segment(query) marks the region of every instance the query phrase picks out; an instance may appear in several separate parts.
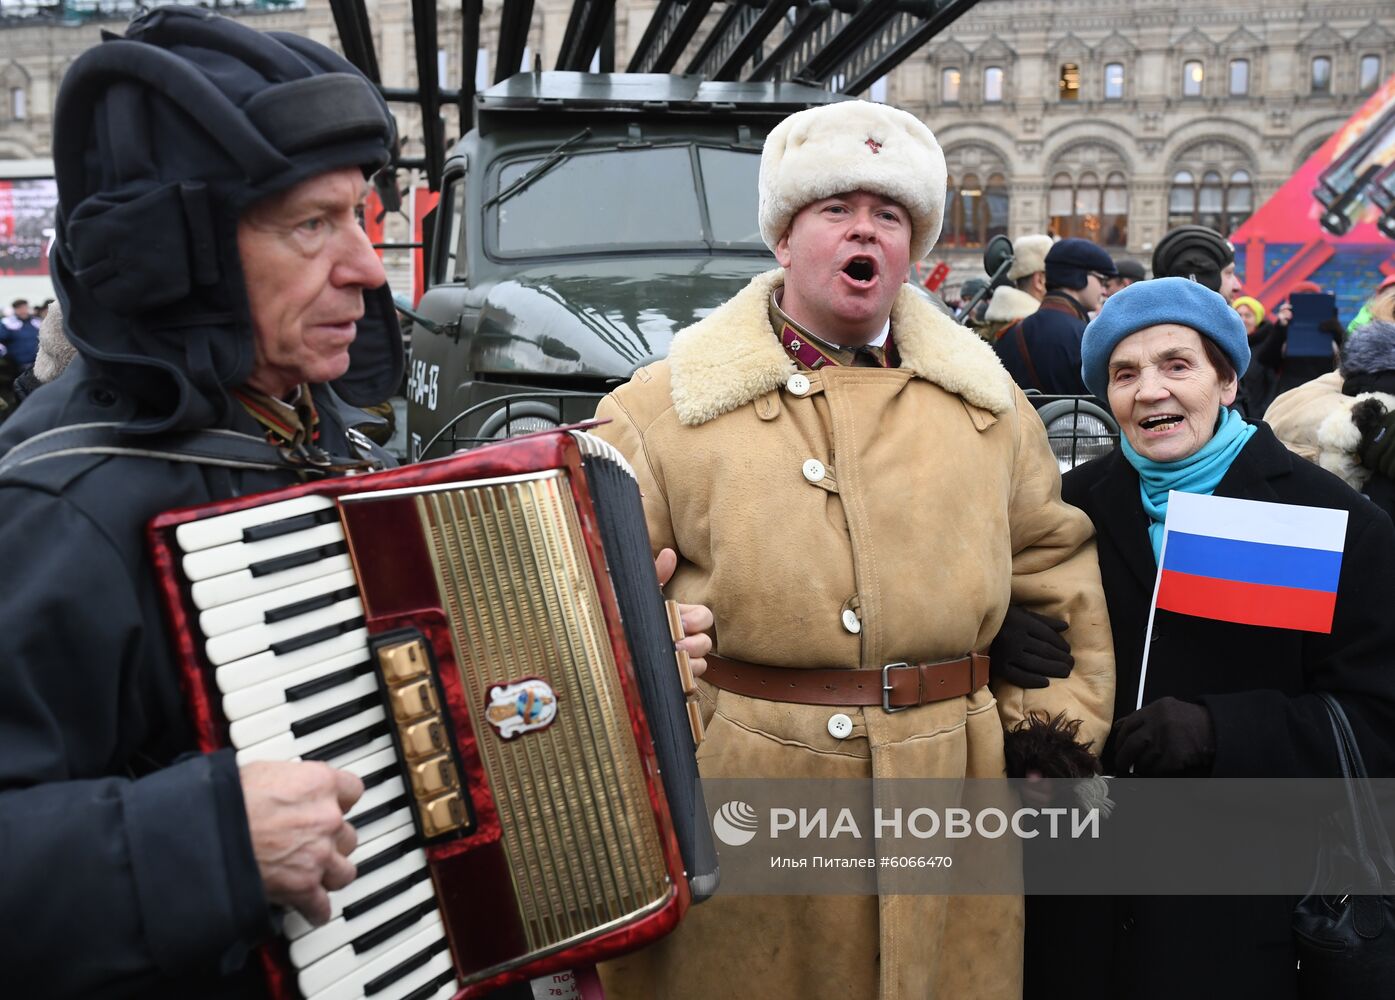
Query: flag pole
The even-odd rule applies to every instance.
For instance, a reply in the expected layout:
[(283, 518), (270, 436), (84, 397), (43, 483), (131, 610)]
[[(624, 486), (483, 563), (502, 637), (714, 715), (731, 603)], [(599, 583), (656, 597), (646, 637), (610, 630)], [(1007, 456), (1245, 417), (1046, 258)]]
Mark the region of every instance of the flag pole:
[[(1165, 519), (1164, 526), (1164, 535), (1160, 549), (1158, 564), (1145, 635), (1145, 646), (1143, 652), (1137, 699), (1136, 710), (1142, 708), (1150, 652), (1157, 601), (1168, 538), (1168, 533)], [(1178, 491), (1169, 491), (1169, 511), (1171, 508), (1171, 498)]]

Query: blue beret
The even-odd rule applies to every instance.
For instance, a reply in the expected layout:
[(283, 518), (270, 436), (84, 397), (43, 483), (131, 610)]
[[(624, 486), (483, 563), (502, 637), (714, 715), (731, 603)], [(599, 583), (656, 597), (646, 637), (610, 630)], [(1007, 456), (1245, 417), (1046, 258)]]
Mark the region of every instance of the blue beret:
[(1123, 339), (1145, 328), (1163, 324), (1175, 324), (1190, 327), (1219, 346), (1234, 367), (1237, 375), (1244, 375), (1250, 360), (1250, 351), (1244, 326), (1237, 313), (1221, 295), (1200, 284), (1181, 277), (1166, 277), (1135, 283), (1110, 296), (1084, 332), (1081, 348), (1083, 381), (1093, 394), (1105, 399), (1108, 385), (1108, 363), (1113, 351)]

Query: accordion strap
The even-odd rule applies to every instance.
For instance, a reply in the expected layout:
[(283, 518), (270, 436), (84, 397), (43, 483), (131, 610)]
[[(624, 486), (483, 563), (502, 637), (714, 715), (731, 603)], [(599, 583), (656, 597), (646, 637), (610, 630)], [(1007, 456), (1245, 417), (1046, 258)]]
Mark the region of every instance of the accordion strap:
[(25, 440), (0, 457), (0, 478), (21, 467), (43, 459), (76, 455), (118, 455), (232, 468), (320, 473), (325, 474), (369, 467), (371, 463), (360, 460), (325, 457), (324, 462), (310, 460), (307, 456), (277, 447), (258, 437), (228, 430), (217, 429), (152, 436), (123, 434), (116, 423), (87, 423), (52, 429)]

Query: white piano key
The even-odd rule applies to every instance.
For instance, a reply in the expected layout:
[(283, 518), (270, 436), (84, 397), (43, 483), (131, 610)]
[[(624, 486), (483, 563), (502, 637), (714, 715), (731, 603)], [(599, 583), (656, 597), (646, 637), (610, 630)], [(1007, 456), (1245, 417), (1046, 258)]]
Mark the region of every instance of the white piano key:
[(404, 795), (406, 791), (402, 777), (394, 777), (371, 788), (366, 789), (364, 793), (346, 815), (346, 819), (351, 821), (367, 812), (392, 800)]
[(334, 507), (334, 498), (324, 496), (304, 496), (294, 499), (190, 522), (176, 527), (176, 541), (183, 552), (187, 553), (241, 540), (243, 529)]
[(293, 724), (309, 717), (363, 697), (378, 694), (378, 684), (375, 675), (365, 674), (347, 683), (297, 701), (289, 702), (230, 723), (229, 738), (235, 749), (243, 749), (291, 731)]
[(387, 767), (395, 765), (399, 759), (395, 749), (390, 747), (386, 750), (373, 753), (342, 768), (359, 777), (363, 778)]
[[(362, 997), (364, 985), (444, 939), (444, 929), (440, 916), (436, 914), (414, 935), (386, 950), (373, 960), (354, 968), (350, 973), (319, 992), (310, 996), (307, 1000), (357, 1000)], [(428, 969), (434, 970), (418, 979), (417, 986), (450, 967), (449, 951), (443, 951), (417, 973), (424, 973)], [(440, 958), (446, 959), (445, 967), (440, 967)]]
[(427, 913), (372, 949), (356, 954), (351, 945), (353, 941), (426, 902), (434, 902), (435, 894), (433, 884), (428, 880), (416, 884), (400, 895), (350, 921), (341, 916), (291, 943), (290, 958), (293, 966), (301, 970), (298, 980), (302, 993), (308, 995), (319, 991), (347, 974), (353, 966), (367, 962), (420, 929), (431, 916)]
[(378, 705), (314, 733), (298, 738), (288, 732), (237, 751), (236, 760), (239, 766), (255, 761), (268, 760), (295, 760), (385, 719), (386, 715), (382, 706)]
[[(329, 894), (331, 907), (330, 920), (341, 916), (345, 907), (427, 867), (426, 855), (421, 848), (415, 848), (398, 860), (375, 871), (356, 879), (344, 888)], [(286, 915), (284, 927), (287, 936), (293, 940), (300, 938), (313, 930), (313, 926), (296, 911)]]
[(215, 680), (220, 691), (225, 695), (350, 653), (368, 660), (368, 634), (366, 629), (356, 629), (323, 642), (278, 656), (268, 651), (221, 666), (215, 670)]
[(358, 828), (357, 832), (361, 843), (380, 836), (403, 825), (413, 825), (411, 806), (406, 806), (384, 818)]
[(369, 653), (365, 650), (350, 652), (286, 674), (274, 677), (264, 682), (230, 692), (223, 697), (222, 708), (225, 718), (233, 722), (286, 703), (286, 691), (329, 675), (364, 666), (372, 669)]
[(247, 568), (256, 563), (343, 541), (345, 536), (341, 524), (333, 522), (290, 534), (248, 543), (239, 541), (187, 554), (182, 558), (182, 567), (187, 580), (195, 582)]
[(437, 992), (430, 995), (426, 1000), (452, 1000), (459, 991), (459, 986), (458, 981), (453, 979), (452, 981), (442, 986)]
[(210, 639), (205, 644), (205, 654), (213, 665), (218, 666), (249, 657), (269, 649), (275, 644), (309, 634), (320, 629), (363, 616), (363, 607), (357, 595), (327, 607), (279, 622), (248, 627)]
[(255, 577), (246, 568), (193, 583), (191, 590), (192, 601), (200, 612), (352, 568), (348, 554), (341, 554), (271, 574)]
[(356, 587), (356, 579), (351, 570), (345, 570), (223, 605), (203, 612), (199, 618), (199, 628), (206, 640), (246, 627), (264, 625), (266, 612), (289, 606), (349, 587)]

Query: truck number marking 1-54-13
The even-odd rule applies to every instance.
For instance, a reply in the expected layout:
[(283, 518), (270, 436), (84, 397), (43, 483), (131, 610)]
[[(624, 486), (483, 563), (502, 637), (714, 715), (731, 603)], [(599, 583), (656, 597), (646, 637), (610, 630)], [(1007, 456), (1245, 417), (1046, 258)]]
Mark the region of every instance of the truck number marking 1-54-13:
[(438, 383), (440, 368), (438, 364), (428, 365), (422, 360), (413, 359), (409, 369), (408, 395), (416, 405), (424, 405), (431, 411), (436, 411), (438, 400)]

